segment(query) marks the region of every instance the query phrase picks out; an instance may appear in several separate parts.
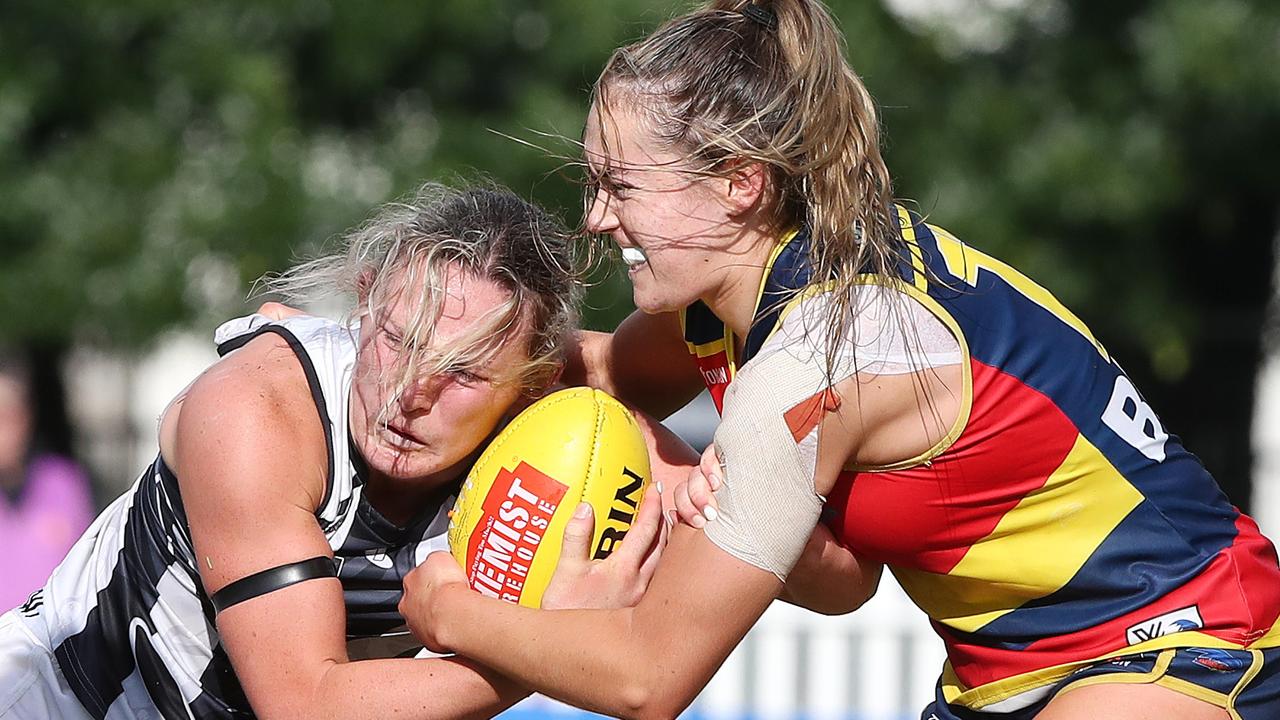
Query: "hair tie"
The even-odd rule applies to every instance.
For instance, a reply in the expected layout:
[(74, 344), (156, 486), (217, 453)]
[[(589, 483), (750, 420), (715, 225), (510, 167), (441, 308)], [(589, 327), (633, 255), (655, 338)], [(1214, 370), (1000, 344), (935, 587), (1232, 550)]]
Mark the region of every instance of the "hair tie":
[(777, 29), (777, 18), (775, 13), (771, 9), (752, 3), (748, 3), (741, 8), (740, 13), (752, 21), (771, 31)]

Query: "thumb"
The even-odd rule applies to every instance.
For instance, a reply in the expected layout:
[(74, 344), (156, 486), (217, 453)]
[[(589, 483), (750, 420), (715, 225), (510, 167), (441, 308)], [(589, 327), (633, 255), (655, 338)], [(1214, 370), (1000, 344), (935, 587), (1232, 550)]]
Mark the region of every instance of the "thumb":
[(589, 503), (581, 502), (575, 509), (574, 514), (566, 526), (563, 535), (560, 563), (564, 564), (568, 562), (589, 562), (591, 541), (594, 533), (594, 515), (592, 507)]

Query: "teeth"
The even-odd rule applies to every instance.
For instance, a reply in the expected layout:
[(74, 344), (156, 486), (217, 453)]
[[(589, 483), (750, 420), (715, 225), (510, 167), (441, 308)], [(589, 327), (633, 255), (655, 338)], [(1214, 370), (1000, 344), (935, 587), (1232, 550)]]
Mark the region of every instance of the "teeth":
[(642, 264), (647, 261), (647, 257), (642, 249), (635, 247), (621, 248), (621, 255), (625, 264), (632, 267)]

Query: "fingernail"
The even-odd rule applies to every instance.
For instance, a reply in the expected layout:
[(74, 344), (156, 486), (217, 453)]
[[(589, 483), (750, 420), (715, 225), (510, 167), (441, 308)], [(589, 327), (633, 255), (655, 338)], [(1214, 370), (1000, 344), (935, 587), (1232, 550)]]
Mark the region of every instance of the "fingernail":
[(655, 485), (656, 489), (659, 494), (664, 494), (663, 484), (659, 481), (655, 481)]
[(719, 490), (722, 482), (720, 475), (714, 473), (709, 476), (709, 480), (713, 491), (715, 490)]
[(708, 522), (713, 522), (718, 518), (718, 513), (715, 507), (707, 506), (703, 508), (702, 512)]
[(699, 529), (703, 528), (706, 524), (706, 521), (702, 515), (695, 515), (690, 522), (693, 527)]
[(580, 519), (588, 517), (591, 513), (592, 508), (590, 504), (586, 502), (579, 503), (574, 512), (574, 517)]
[(664, 513), (664, 518), (668, 527), (673, 527), (676, 522), (676, 513), (673, 509)]

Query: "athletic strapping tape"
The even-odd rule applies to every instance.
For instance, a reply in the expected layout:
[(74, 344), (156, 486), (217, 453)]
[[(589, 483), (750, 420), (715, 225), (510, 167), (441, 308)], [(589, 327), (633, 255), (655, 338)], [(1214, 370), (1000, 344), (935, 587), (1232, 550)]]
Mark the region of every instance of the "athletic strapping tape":
[(333, 559), (325, 556), (318, 556), (313, 558), (279, 566), (261, 571), (232, 582), (212, 595), (211, 600), (216, 612), (220, 612), (243, 601), (279, 590), (298, 583), (313, 579), (336, 577), (336, 570)]

